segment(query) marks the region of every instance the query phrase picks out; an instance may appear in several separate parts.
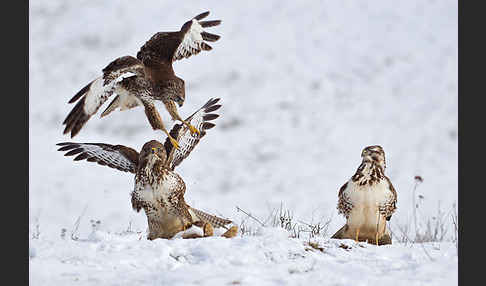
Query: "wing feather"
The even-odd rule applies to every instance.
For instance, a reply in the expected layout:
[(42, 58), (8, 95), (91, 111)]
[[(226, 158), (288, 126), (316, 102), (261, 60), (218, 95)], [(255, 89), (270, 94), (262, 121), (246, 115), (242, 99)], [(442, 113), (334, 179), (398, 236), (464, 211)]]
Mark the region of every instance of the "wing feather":
[(379, 206), (382, 212), (385, 216), (388, 221), (390, 220), (392, 216), (396, 209), (397, 195), (397, 193), (390, 180), (387, 176), (385, 176), (386, 180), (387, 180), (390, 192), (390, 196), (388, 196), (383, 206)]
[(80, 130), (84, 125), (98, 110), (115, 91), (119, 85), (117, 79), (121, 76), (130, 73), (134, 74), (137, 76), (143, 76), (143, 64), (134, 57), (126, 56), (116, 59), (103, 69), (103, 76), (100, 77), (94, 80), (80, 90), (74, 97), (69, 100), (70, 103), (78, 102), (65, 119), (62, 125), (66, 125), (63, 134), (71, 133), (71, 138), (78, 134)]
[(118, 78), (122, 75), (128, 73), (132, 73), (138, 76), (144, 77), (144, 67), (142, 62), (136, 58), (131, 56), (125, 56), (118, 58), (113, 61), (105, 67), (102, 71), (103, 72), (104, 86), (109, 84)]
[(346, 182), (340, 189), (338, 195), (338, 203), (337, 207), (338, 211), (339, 214), (343, 214), (347, 219), (353, 206), (352, 203), (346, 193), (347, 187), (348, 189), (349, 182)]
[(206, 32), (203, 28), (213, 27), (220, 24), (222, 20), (203, 21), (199, 21), (209, 15), (209, 10), (196, 16), (190, 20), (184, 23), (180, 30), (175, 32), (159, 32), (153, 35), (140, 49), (137, 54), (137, 59), (141, 60), (145, 66), (151, 67), (164, 68), (173, 73), (171, 66), (172, 62), (195, 55), (204, 50), (208, 51), (213, 48), (204, 41), (213, 42), (219, 40), (220, 36)]
[(86, 160), (90, 162), (95, 162), (102, 165), (117, 169), (121, 171), (135, 173), (138, 165), (138, 152), (131, 148), (121, 145), (113, 145), (101, 143), (85, 143), (63, 142), (55, 145), (62, 146), (58, 151), (70, 151), (63, 155), (66, 156), (72, 156), (77, 155), (74, 159), (74, 161)]
[(218, 98), (212, 98), (198, 110), (186, 119), (186, 122), (188, 122), (199, 130), (201, 134), (191, 134), (190, 130), (184, 124), (177, 124), (170, 130), (170, 135), (178, 141), (179, 145), (179, 149), (174, 148), (169, 139), (167, 138), (164, 144), (164, 146), (169, 157), (169, 168), (173, 170), (177, 166), (187, 157), (199, 142), (201, 138), (205, 136), (207, 130), (215, 126), (215, 124), (209, 121), (216, 119), (220, 115), (209, 113), (218, 110), (222, 105), (216, 104), (220, 99)]
[(181, 39), (180, 43), (177, 47), (172, 56), (172, 61), (174, 61), (189, 57), (197, 54), (203, 50), (208, 51), (213, 48), (204, 41), (213, 42), (219, 40), (220, 36), (215, 34), (208, 33), (202, 28), (206, 28), (216, 26), (220, 24), (222, 20), (202, 21), (198, 21), (209, 15), (209, 11), (206, 12), (198, 15), (184, 24), (180, 31), (181, 35)]

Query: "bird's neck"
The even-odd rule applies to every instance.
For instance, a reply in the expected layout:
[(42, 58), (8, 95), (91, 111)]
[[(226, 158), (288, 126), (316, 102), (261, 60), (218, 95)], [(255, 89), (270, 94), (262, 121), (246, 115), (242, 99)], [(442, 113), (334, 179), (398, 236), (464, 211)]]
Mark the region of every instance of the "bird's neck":
[(383, 167), (376, 163), (372, 161), (363, 161), (358, 168), (356, 172), (352, 177), (352, 181), (357, 183), (357, 184), (362, 186), (367, 184), (372, 185), (377, 183), (384, 179), (384, 171)]
[(155, 180), (156, 180), (159, 173), (157, 170), (160, 169), (163, 164), (162, 160), (154, 156), (150, 156), (152, 157), (147, 158), (141, 167), (142, 169), (141, 171), (144, 173), (145, 177), (149, 179), (150, 183), (151, 183)]

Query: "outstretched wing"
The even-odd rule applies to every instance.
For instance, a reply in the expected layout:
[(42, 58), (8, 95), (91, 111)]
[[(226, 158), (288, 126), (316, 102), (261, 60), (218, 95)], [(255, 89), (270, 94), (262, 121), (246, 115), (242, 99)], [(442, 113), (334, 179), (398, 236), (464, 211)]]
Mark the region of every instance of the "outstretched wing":
[(190, 153), (199, 142), (201, 138), (205, 136), (207, 130), (212, 128), (216, 125), (210, 121), (216, 119), (219, 115), (211, 112), (218, 110), (222, 105), (216, 104), (220, 99), (218, 98), (212, 98), (198, 110), (196, 112), (186, 119), (186, 121), (195, 127), (200, 131), (200, 134), (192, 134), (185, 124), (177, 124), (170, 130), (170, 135), (178, 141), (179, 145), (179, 149), (174, 148), (169, 139), (167, 138), (164, 144), (164, 146), (168, 155), (169, 167), (172, 170), (182, 162)]
[(109, 167), (114, 168), (126, 172), (136, 173), (138, 162), (138, 152), (131, 148), (121, 145), (113, 145), (101, 143), (85, 143), (63, 142), (55, 145), (62, 146), (58, 151), (69, 151), (64, 156), (70, 156), (77, 155), (74, 159), (74, 161), (84, 160), (84, 159), (90, 162), (96, 162), (101, 165), (105, 165)]
[(78, 92), (69, 102), (70, 103), (78, 102), (65, 119), (63, 123), (66, 126), (63, 132), (65, 134), (71, 132), (71, 138), (76, 135), (93, 114), (95, 114), (100, 107), (115, 91), (117, 82), (116, 79), (125, 74), (132, 73), (138, 76), (144, 76), (144, 68), (142, 63), (134, 57), (126, 56), (115, 60), (103, 69), (103, 76), (96, 79), (91, 82)]
[(380, 204), (380, 211), (385, 217), (388, 222), (391, 218), (393, 213), (395, 212), (396, 208), (397, 197), (397, 193), (388, 177), (385, 176), (390, 192), (385, 201), (381, 206)]
[(137, 54), (137, 58), (142, 61), (145, 65), (151, 66), (163, 63), (170, 64), (174, 61), (189, 57), (197, 54), (203, 50), (209, 51), (213, 48), (205, 42), (216, 42), (221, 36), (205, 32), (203, 28), (205, 28), (219, 25), (222, 20), (200, 21), (209, 15), (209, 10), (196, 16), (184, 24), (178, 32), (159, 32), (152, 36), (141, 48)]

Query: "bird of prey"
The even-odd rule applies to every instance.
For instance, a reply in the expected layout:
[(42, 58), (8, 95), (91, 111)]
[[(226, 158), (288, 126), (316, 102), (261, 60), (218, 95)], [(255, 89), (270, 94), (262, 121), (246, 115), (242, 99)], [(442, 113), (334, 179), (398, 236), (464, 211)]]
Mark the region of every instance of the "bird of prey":
[[(170, 238), (194, 225), (204, 228), (204, 236), (212, 235), (213, 227), (224, 227), (233, 221), (214, 216), (189, 206), (184, 199), (184, 195), (186, 187), (184, 181), (174, 170), (190, 153), (209, 129), (216, 125), (210, 121), (216, 119), (219, 115), (211, 112), (219, 109), (221, 105), (216, 104), (220, 98), (210, 100), (186, 120), (199, 129), (200, 133), (191, 133), (185, 124), (176, 124), (169, 133), (179, 141), (180, 148), (174, 148), (167, 137), (164, 144), (154, 140), (146, 142), (139, 153), (132, 148), (121, 145), (113, 145), (101, 143), (76, 143), (68, 142), (56, 144), (62, 146), (58, 151), (68, 151), (65, 156), (77, 155), (74, 160), (85, 160), (114, 168), (126, 172), (135, 173), (135, 182), (131, 195), (132, 208), (138, 212), (143, 209), (148, 219), (149, 233), (147, 238), (151, 240), (157, 238)], [(237, 227), (233, 226), (222, 235), (226, 237), (234, 237), (237, 232)]]
[(339, 189), (337, 210), (346, 217), (346, 224), (332, 236), (332, 238), (345, 239), (354, 239), (357, 241), (366, 241), (380, 245), (392, 243), (390, 235), (386, 227), (386, 222), (390, 220), (396, 209), (397, 193), (390, 180), (384, 173), (386, 166), (384, 149), (380, 146), (377, 145), (364, 148), (361, 155), (362, 161), (355, 174)]
[(154, 105), (154, 100), (162, 101), (173, 120), (178, 120), (188, 127), (191, 133), (198, 133), (199, 130), (179, 116), (176, 103), (182, 108), (185, 98), (185, 82), (174, 74), (172, 62), (195, 55), (203, 50), (208, 51), (213, 48), (206, 42), (213, 42), (218, 40), (221, 36), (205, 32), (204, 28), (220, 25), (222, 20), (200, 21), (209, 15), (209, 11), (200, 14), (185, 23), (179, 31), (169, 32), (159, 32), (153, 35), (140, 49), (135, 57), (125, 56), (115, 59), (102, 70), (103, 75), (89, 83), (70, 99), (69, 103), (78, 102), (65, 119), (63, 123), (65, 125), (64, 134), (71, 132), (71, 138), (75, 136), (89, 119), (108, 99), (114, 93), (118, 94), (101, 115), (101, 118), (118, 108), (122, 111), (143, 105), (148, 120), (154, 130), (159, 129), (165, 133), (173, 145), (178, 149), (178, 143), (167, 131)]

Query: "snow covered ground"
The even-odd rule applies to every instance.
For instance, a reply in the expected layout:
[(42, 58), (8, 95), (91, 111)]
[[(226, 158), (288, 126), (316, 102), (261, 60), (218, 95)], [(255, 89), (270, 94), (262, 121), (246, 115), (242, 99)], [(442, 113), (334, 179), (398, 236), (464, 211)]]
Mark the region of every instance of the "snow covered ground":
[(104, 232), (93, 232), (88, 239), (78, 241), (57, 239), (51, 241), (43, 240), (32, 240), (30, 247), (30, 285), (232, 285), (426, 285), (457, 285), (457, 250), (451, 243), (426, 243), (423, 247), (415, 245), (411, 246), (398, 245), (376, 246), (347, 240), (323, 239), (312, 241), (319, 243), (318, 249), (310, 246), (303, 240), (289, 238), (285, 230), (274, 228), (263, 228), (254, 236), (247, 236), (230, 239), (217, 237), (191, 240), (178, 239), (149, 241), (137, 234), (111, 234)]
[[(30, 278), (32, 285), (49, 285), (72, 281), (121, 285), (143, 282), (159, 285), (173, 282), (217, 285), (231, 283), (273, 285), (328, 281), (330, 285), (370, 285), (374, 282), (388, 281), (410, 285), (457, 285), (457, 252), (454, 243), (399, 244), (380, 247), (347, 241), (351, 249), (339, 248), (341, 242), (328, 239), (345, 221), (336, 211), (337, 190), (357, 170), (362, 147), (379, 143), (386, 151), (387, 173), (398, 192), (398, 209), (391, 221), (392, 231), (403, 225), (411, 225), (413, 177), (420, 174), (425, 180), (418, 188), (420, 225), (437, 214), (439, 204), (445, 215), (446, 241), (452, 238), (453, 226), (448, 213), (457, 199), (457, 161), (457, 1), (226, 1), (165, 1), (65, 1), (39, 0), (30, 2), (29, 164)], [(178, 169), (187, 186), (186, 201), (193, 206), (232, 219), (238, 224), (247, 217), (236, 209), (236, 205), (262, 219), (281, 204), (292, 211), (295, 219), (307, 222), (331, 219), (327, 236), (319, 238), (324, 251), (305, 251), (305, 239), (289, 239), (285, 233), (272, 229), (262, 229), (260, 234), (232, 239), (212, 238), (198, 240), (148, 241), (139, 238), (146, 230), (145, 216), (131, 209), (129, 197), (134, 176), (87, 162), (73, 162), (56, 151), (56, 143), (66, 141), (124, 144), (139, 150), (144, 142), (153, 139), (164, 140), (163, 134), (152, 132), (141, 109), (113, 113), (102, 119), (95, 115), (74, 139), (62, 135), (62, 121), (72, 107), (67, 101), (116, 57), (136, 54), (139, 47), (156, 31), (177, 30), (188, 19), (205, 10), (211, 10), (210, 19), (223, 19), (223, 24), (210, 30), (222, 36), (211, 51), (174, 63), (175, 72), (186, 81), (186, 102), (180, 113), (185, 117), (212, 97), (222, 97), (217, 124)], [(70, 240), (69, 234), (79, 216), (79, 240)], [(93, 235), (90, 220), (100, 220), (99, 229)], [(172, 124), (166, 113), (160, 112), (168, 125)], [(122, 234), (130, 226), (137, 234)], [(62, 229), (67, 229), (68, 237), (61, 240)]]

